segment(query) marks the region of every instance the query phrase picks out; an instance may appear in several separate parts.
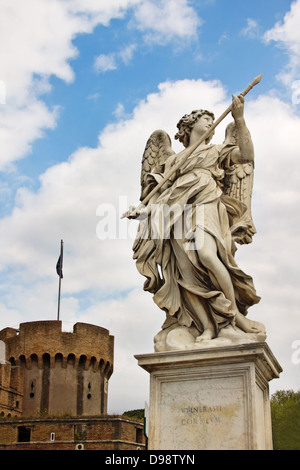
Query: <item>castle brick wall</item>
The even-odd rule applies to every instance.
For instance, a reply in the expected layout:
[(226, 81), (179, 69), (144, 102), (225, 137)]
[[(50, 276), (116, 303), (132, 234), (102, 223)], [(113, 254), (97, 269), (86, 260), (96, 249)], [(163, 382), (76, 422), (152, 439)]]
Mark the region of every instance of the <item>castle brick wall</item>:
[(22, 369), (19, 367), (14, 367), (9, 363), (4, 364), (0, 364), (0, 416), (20, 416), (22, 412), (23, 394), (23, 377), (24, 377)]
[[(145, 448), (145, 441), (143, 433), (143, 424), (138, 422), (119, 417), (89, 417), (87, 418), (68, 418), (34, 419), (26, 420), (24, 419), (12, 420), (0, 422), (0, 450), (74, 450), (79, 446), (83, 446), (84, 450), (136, 450)], [(29, 430), (28, 437), (29, 441), (25, 442), (20, 441), (21, 436), (20, 430), (26, 429)]]

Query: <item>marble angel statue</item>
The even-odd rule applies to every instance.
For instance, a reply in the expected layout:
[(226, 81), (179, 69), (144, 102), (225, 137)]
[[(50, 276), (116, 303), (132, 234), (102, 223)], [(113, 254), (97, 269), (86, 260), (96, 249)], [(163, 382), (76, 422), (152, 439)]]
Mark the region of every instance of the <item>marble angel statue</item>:
[[(201, 144), (196, 147), (173, 174), (150, 199), (145, 206), (138, 208), (131, 207), (125, 216), (140, 219), (137, 236), (133, 246), (134, 257), (138, 271), (145, 277), (144, 290), (153, 294), (154, 303), (167, 314), (161, 330), (154, 339), (156, 351), (196, 348), (233, 341), (243, 342), (265, 340), (265, 330), (262, 324), (247, 318), (248, 308), (259, 302), (252, 278), (237, 265), (235, 258), (236, 244), (250, 243), (255, 232), (251, 211), (251, 198), (254, 162), (254, 153), (252, 140), (244, 118), (244, 96), (233, 96), (231, 110), (234, 121), (227, 127), (225, 141), (219, 145), (210, 143), (214, 132)], [(213, 125), (214, 117), (212, 112), (200, 109), (182, 117), (177, 125), (178, 131), (175, 136), (186, 148), (178, 155), (173, 151), (169, 135), (163, 130), (154, 131), (147, 142), (142, 161), (141, 182), (141, 202), (159, 184), (178, 161)]]

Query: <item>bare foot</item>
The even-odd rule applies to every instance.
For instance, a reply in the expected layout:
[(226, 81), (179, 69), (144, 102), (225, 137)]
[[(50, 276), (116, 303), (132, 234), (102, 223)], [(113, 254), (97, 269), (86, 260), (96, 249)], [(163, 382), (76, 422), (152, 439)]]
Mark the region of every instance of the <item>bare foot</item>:
[(209, 340), (213, 339), (214, 335), (214, 331), (209, 328), (208, 328), (204, 330), (204, 331), (201, 335), (196, 338), (195, 342), (200, 342), (205, 340)]
[(245, 332), (248, 333), (260, 333), (265, 332), (265, 328), (263, 324), (248, 319), (243, 315), (239, 312), (236, 317), (236, 326), (237, 326)]

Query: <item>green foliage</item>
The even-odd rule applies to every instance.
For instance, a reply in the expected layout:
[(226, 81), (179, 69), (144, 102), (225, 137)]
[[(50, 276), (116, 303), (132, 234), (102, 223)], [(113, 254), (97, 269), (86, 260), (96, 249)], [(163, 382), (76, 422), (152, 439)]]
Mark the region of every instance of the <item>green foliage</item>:
[(143, 421), (144, 417), (144, 409), (137, 409), (135, 410), (125, 411), (122, 416), (122, 417), (139, 421)]
[(274, 450), (300, 450), (300, 391), (296, 392), (289, 390), (285, 391), (281, 390), (273, 394), (271, 398), (272, 427), (273, 435), (273, 444)]

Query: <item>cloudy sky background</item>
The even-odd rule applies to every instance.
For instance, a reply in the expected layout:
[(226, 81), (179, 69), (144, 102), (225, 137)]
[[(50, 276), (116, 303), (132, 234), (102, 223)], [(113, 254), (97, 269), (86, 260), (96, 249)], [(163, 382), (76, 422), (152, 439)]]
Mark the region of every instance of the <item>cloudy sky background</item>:
[[(258, 232), (252, 244), (239, 248), (237, 259), (242, 268), (253, 277), (261, 302), (250, 310), (249, 317), (265, 323), (268, 335), (267, 342), (284, 370), (280, 379), (271, 382), (271, 391), (300, 388), (300, 361), (299, 218), (300, 184), (299, 140), (300, 132), (300, 0), (250, 1), (228, 0), (28, 0), (0, 0), (0, 329), (8, 326), (17, 328), (22, 321), (55, 320), (57, 315), (58, 277), (55, 270), (60, 248), (60, 240), (64, 239), (64, 277), (62, 284), (61, 319), (65, 330), (70, 331), (75, 322), (88, 322), (107, 328), (115, 338), (115, 365), (109, 388), (109, 413), (120, 413), (125, 410), (143, 407), (148, 398), (148, 374), (138, 367), (134, 354), (153, 353), (153, 339), (164, 320), (164, 314), (155, 306), (150, 295), (142, 290), (144, 280), (136, 271), (131, 249), (137, 226), (135, 221), (120, 220), (120, 214), (138, 201), (141, 157), (147, 140), (152, 131), (159, 128), (165, 129), (173, 139), (178, 118), (196, 108), (211, 109), (217, 117), (229, 105), (232, 93), (238, 94), (257, 75), (263, 73), (263, 80), (248, 96), (246, 102), (246, 119), (255, 145), (256, 167), (252, 212)], [(214, 141), (221, 144), (228, 118), (217, 130)], [(109, 215), (110, 224), (105, 226), (102, 215)], [(178, 142), (173, 140), (173, 150), (181, 150)]]

